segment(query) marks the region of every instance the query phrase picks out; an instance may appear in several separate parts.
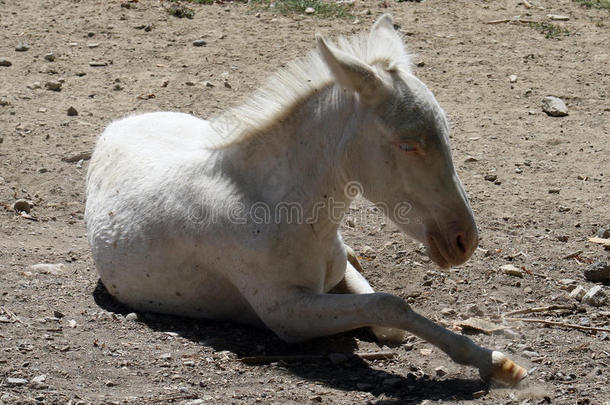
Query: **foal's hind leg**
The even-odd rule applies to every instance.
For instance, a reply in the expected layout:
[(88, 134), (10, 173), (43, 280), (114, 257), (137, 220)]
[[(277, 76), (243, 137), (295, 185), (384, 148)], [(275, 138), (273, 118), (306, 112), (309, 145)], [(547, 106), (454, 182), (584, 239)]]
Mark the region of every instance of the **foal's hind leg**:
[[(356, 294), (361, 294), (374, 293), (373, 289), (365, 278), (361, 275), (362, 268), (353, 249), (345, 244), (348, 262), (345, 275), (338, 285), (333, 288), (329, 293)], [(401, 343), (404, 338), (405, 332), (400, 329), (377, 326), (371, 326), (371, 330), (378, 340), (394, 343)]]

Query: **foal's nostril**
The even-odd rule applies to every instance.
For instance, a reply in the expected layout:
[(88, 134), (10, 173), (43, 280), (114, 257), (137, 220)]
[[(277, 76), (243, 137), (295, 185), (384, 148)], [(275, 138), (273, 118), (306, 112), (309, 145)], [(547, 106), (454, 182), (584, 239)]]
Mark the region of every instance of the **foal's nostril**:
[(464, 238), (465, 238), (463, 233), (459, 233), (456, 238), (456, 245), (457, 247), (461, 253), (466, 253), (467, 249), (465, 245), (465, 243)]

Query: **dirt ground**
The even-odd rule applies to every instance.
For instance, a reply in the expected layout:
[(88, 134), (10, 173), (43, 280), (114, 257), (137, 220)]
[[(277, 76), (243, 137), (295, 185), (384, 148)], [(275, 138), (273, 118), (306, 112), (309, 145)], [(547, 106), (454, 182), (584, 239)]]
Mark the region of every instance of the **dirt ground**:
[[(608, 250), (587, 240), (610, 222), (609, 47), (608, 11), (565, 0), (531, 0), (532, 9), (521, 1), (442, 1), (408, 2), (356, 0), (352, 10), (358, 20), (276, 15), (238, 3), (190, 6), (197, 12), (192, 20), (170, 16), (159, 1), (73, 0), (16, 1), (0, 0), (0, 56), (12, 64), (0, 67), (0, 251), (0, 403), (110, 404), (199, 403), (355, 404), (364, 403), (610, 404), (610, 334), (507, 320), (502, 315), (521, 308), (577, 304), (573, 309), (514, 315), (600, 328), (610, 328), (610, 304), (592, 307), (569, 298), (569, 284), (594, 287), (581, 273), (588, 264), (609, 259)], [(428, 84), (450, 117), (455, 164), (469, 194), (480, 230), (480, 247), (468, 263), (443, 273), (430, 262), (419, 245), (402, 235), (363, 200), (352, 209), (342, 228), (345, 239), (362, 256), (365, 275), (376, 289), (406, 298), (416, 310), (451, 328), (473, 315), (507, 328), (502, 333), (472, 335), (476, 341), (509, 354), (531, 372), (519, 389), (488, 389), (473, 369), (456, 365), (435, 347), (412, 337), (398, 347), (383, 347), (365, 329), (289, 347), (269, 332), (227, 323), (195, 321), (151, 314), (126, 317), (131, 311), (112, 300), (100, 284), (89, 252), (83, 220), (87, 154), (108, 122), (135, 111), (176, 110), (207, 118), (238, 102), (262, 82), (269, 72), (312, 48), (316, 31), (332, 37), (368, 29), (377, 16), (390, 11), (415, 56), (416, 74)], [(550, 117), (541, 110), (541, 99), (550, 94), (564, 99), (570, 111), (567, 117)], [(549, 23), (567, 30), (549, 39), (534, 26), (521, 22), (486, 23), (517, 16), (524, 20)], [(284, 360), (258, 365), (243, 364), (240, 357), (305, 355), (296, 361)], [(392, 359), (370, 361), (338, 353), (394, 351)], [(16, 213), (11, 205), (21, 197), (35, 203), (28, 217)], [(40, 263), (64, 264), (57, 274), (29, 266)], [(499, 268), (510, 263), (522, 271), (523, 278), (506, 274)], [(568, 21), (552, 21), (547, 14), (568, 15)], [(46, 89), (46, 82), (60, 82), (60, 92)], [(21, 43), (30, 46), (27, 51), (15, 51)], [(192, 46), (196, 39), (204, 39), (205, 46)], [(78, 115), (68, 116), (69, 107), (76, 108)]]

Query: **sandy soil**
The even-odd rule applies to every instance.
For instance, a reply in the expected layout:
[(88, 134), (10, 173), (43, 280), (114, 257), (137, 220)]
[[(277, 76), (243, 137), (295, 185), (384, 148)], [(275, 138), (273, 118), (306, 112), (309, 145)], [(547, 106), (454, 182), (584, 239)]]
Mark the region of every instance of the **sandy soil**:
[[(593, 307), (568, 298), (564, 278), (588, 290), (596, 284), (584, 279), (582, 271), (589, 263), (608, 260), (608, 252), (587, 239), (609, 224), (610, 175), (608, 11), (584, 7), (572, 1), (531, 0), (536, 7), (528, 9), (520, 1), (469, 1), (385, 2), (357, 0), (353, 11), (358, 21), (275, 15), (264, 10), (259, 16), (245, 4), (194, 5), (194, 19), (169, 17), (162, 2), (143, 0), (126, 5), (114, 0), (64, 0), (24, 1), (0, 0), (0, 56), (12, 64), (0, 67), (0, 209), (0, 403), (132, 403), (282, 403), (503, 403), (610, 404), (610, 334), (502, 320), (502, 314), (518, 309), (550, 305), (576, 304), (576, 308), (521, 316), (609, 329), (610, 306)], [(419, 311), (449, 327), (473, 315), (509, 329), (501, 334), (474, 334), (473, 339), (506, 352), (532, 370), (520, 390), (488, 389), (473, 370), (455, 365), (437, 349), (416, 338), (394, 348), (382, 347), (364, 330), (292, 346), (285, 345), (271, 333), (236, 325), (143, 314), (135, 321), (125, 319), (130, 310), (117, 305), (101, 287), (88, 248), (83, 221), (86, 160), (80, 162), (78, 154), (91, 151), (97, 136), (110, 121), (132, 112), (175, 110), (208, 117), (234, 104), (258, 86), (271, 71), (312, 48), (316, 31), (332, 36), (368, 29), (378, 14), (391, 11), (418, 63), (416, 73), (428, 84), (450, 116), (455, 164), (471, 198), (481, 234), (480, 248), (466, 265), (442, 273), (427, 259), (418, 245), (401, 235), (362, 200), (350, 214), (343, 229), (346, 240), (362, 255), (365, 274), (376, 289), (404, 297)], [(551, 39), (526, 23), (485, 23), (519, 15), (523, 19), (556, 24), (569, 32)], [(568, 117), (550, 117), (541, 111), (541, 99), (549, 94), (563, 98), (569, 109)], [(238, 360), (244, 356), (309, 354), (305, 359), (250, 366)], [(394, 351), (393, 359), (370, 361), (327, 353)], [(35, 203), (28, 217), (16, 214), (11, 205), (21, 197)], [(29, 266), (39, 263), (64, 263), (60, 274), (49, 274)], [(521, 278), (505, 274), (500, 267), (509, 263), (524, 271)], [(46, 89), (46, 82), (62, 82), (60, 92)], [(568, 15), (569, 21), (551, 21), (547, 14)], [(375, 257), (365, 257), (366, 245), (375, 250)], [(192, 46), (195, 39), (205, 39), (205, 47)], [(21, 43), (29, 45), (27, 52), (14, 50)], [(74, 107), (79, 115), (67, 116), (68, 107)], [(447, 375), (436, 374), (441, 365)], [(44, 59), (51, 52), (55, 61)]]

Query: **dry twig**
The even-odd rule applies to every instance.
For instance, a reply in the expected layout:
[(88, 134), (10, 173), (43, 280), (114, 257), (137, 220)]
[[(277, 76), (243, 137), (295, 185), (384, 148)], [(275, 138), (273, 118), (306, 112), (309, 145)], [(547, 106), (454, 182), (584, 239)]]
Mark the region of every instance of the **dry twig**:
[(514, 311), (506, 313), (502, 316), (509, 316), (521, 314), (541, 312), (545, 312), (549, 311), (566, 309), (569, 310), (574, 310), (578, 307), (575, 305), (548, 305), (550, 306), (540, 307), (528, 308)]
[(505, 320), (514, 321), (518, 321), (534, 323), (541, 323), (545, 325), (563, 327), (575, 329), (592, 331), (603, 332), (610, 332), (610, 328), (590, 327), (573, 324), (571, 324), (560, 322), (528, 318), (514, 318), (508, 317), (503, 319)]

